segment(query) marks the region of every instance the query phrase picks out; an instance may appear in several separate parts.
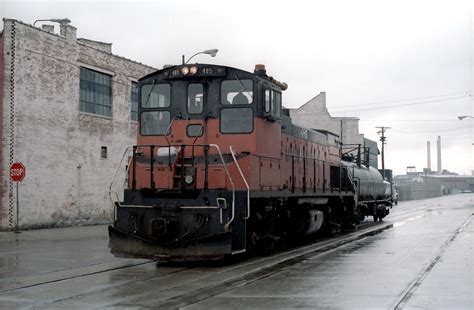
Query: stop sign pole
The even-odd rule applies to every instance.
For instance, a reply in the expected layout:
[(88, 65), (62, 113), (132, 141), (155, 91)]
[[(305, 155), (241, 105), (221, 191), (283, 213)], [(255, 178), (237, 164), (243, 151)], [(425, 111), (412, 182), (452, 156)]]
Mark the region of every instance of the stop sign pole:
[(19, 183), (22, 182), (26, 175), (26, 168), (23, 163), (19, 162), (16, 162), (10, 165), (10, 180), (16, 183), (16, 223), (15, 232), (19, 234)]

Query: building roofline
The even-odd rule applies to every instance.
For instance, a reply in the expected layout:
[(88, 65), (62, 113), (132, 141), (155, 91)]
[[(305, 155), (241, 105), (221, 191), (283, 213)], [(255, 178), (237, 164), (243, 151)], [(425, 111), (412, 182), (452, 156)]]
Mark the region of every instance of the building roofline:
[[(313, 100), (315, 99), (322, 94), (324, 94), (325, 96), (326, 92), (324, 91), (322, 92), (321, 92), (310, 99), (306, 102), (304, 103), (300, 106), (296, 108), (288, 108), (291, 110), (297, 110), (301, 108), (309, 103)], [(326, 107), (326, 104), (325, 105)], [(326, 108), (327, 110), (327, 107)]]
[(84, 38), (80, 37), (82, 38), (77, 38), (77, 40), (82, 40), (89, 41), (97, 43), (105, 44), (110, 45), (114, 44), (109, 42), (104, 42), (90, 39), (86, 38)]
[(330, 116), (335, 120), (360, 120), (360, 118), (358, 117), (336, 117)]
[[(76, 39), (75, 43), (95, 50), (124, 60), (130, 61), (134, 63), (139, 64), (146, 67), (156, 71), (158, 69), (142, 63), (122, 56), (113, 53), (109, 53), (104, 51), (77, 41), (77, 39)], [(6, 21), (15, 22), (19, 23), (23, 25), (48, 34), (51, 35), (67, 40), (66, 38), (55, 33), (53, 33), (46, 31), (41, 28), (36, 27), (32, 25), (16, 19), (8, 18), (2, 18), (3, 22), (5, 23)], [(84, 38), (81, 39), (83, 39), (96, 42), (104, 43), (106, 42), (104, 42), (96, 41)], [(113, 44), (111, 43), (105, 43), (107, 44)]]

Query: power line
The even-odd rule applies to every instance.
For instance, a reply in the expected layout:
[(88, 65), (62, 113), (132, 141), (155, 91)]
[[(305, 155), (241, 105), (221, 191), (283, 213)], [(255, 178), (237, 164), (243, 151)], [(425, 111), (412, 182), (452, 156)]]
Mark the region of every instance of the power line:
[(470, 92), (468, 91), (465, 91), (461, 92), (457, 92), (438, 95), (419, 97), (403, 99), (397, 99), (382, 101), (378, 101), (369, 103), (359, 104), (348, 105), (340, 106), (334, 106), (334, 108), (344, 107), (348, 107), (365, 106), (381, 104), (386, 103), (391, 103), (407, 101), (411, 101), (424, 99), (428, 99), (442, 97), (457, 95), (462, 94), (469, 96)]
[[(413, 119), (406, 120), (388, 119), (383, 119), (384, 122), (459, 122), (459, 120), (457, 119)], [(379, 119), (361, 119), (359, 120), (360, 122), (369, 121), (373, 122), (378, 121), (376, 122), (382, 121)]]
[(393, 131), (403, 133), (429, 133), (444, 132), (455, 131), (460, 130), (469, 129), (472, 127), (468, 126), (464, 126), (460, 127), (443, 129), (439, 129), (439, 128), (434, 130), (424, 131), (414, 130), (416, 131), (404, 130), (392, 129)]
[(419, 102), (402, 104), (396, 105), (387, 106), (370, 108), (360, 109), (344, 110), (336, 111), (332, 111), (333, 113), (352, 112), (365, 111), (374, 110), (378, 110), (396, 108), (400, 107), (411, 106), (429, 103), (438, 102), (448, 101), (467, 98), (467, 96), (459, 96), (461, 97), (456, 97), (437, 100), (432, 100)]

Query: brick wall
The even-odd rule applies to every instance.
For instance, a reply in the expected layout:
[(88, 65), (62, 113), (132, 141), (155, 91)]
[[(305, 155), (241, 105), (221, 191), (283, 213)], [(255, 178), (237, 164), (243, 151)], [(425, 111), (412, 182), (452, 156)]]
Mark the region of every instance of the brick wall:
[[(3, 109), (4, 101), (3, 103), (4, 93), (4, 52), (4, 37), (3, 32), (0, 35), (0, 135), (2, 138), (4, 133), (3, 130)], [(4, 207), (3, 202), (5, 195), (5, 188), (3, 178), (4, 174), (3, 165), (0, 171), (0, 226), (2, 222), (2, 219), (5, 215), (5, 205)], [(3, 146), (0, 149), (0, 163), (3, 163)], [(2, 146), (3, 144), (3, 137), (2, 139)]]
[[(15, 48), (15, 142), (12, 146), (15, 154), (15, 161), (22, 161), (27, 167), (26, 179), (20, 185), (20, 227), (33, 228), (101, 223), (110, 221), (113, 209), (108, 198), (108, 186), (126, 146), (136, 143), (136, 122), (130, 120), (130, 103), (131, 82), (155, 70), (147, 66), (76, 42), (74, 26), (65, 30), (74, 32), (62, 33), (66, 36), (56, 35), (13, 20), (4, 20), (5, 60), (4, 77), (9, 73), (9, 51)], [(112, 75), (112, 117), (108, 118), (79, 112), (79, 73), (82, 66)], [(12, 46), (8, 40), (10, 27), (14, 22), (16, 27), (16, 46)], [(8, 121), (9, 115), (8, 107), (4, 105), (3, 124), (2, 128), (4, 133), (9, 131)], [(3, 153), (8, 154), (10, 146), (8, 135), (3, 134)], [(101, 159), (101, 146), (107, 147), (108, 159)], [(2, 216), (0, 226), (3, 230), (7, 228), (7, 218)], [(8, 158), (2, 160), (3, 176), (8, 166)], [(8, 196), (2, 196), (2, 206), (8, 205)], [(4, 91), (4, 102), (10, 101), (9, 94)], [(8, 83), (4, 83), (3, 90), (9, 89)], [(119, 178), (124, 178), (124, 166)], [(4, 176), (4, 186), (8, 182)]]

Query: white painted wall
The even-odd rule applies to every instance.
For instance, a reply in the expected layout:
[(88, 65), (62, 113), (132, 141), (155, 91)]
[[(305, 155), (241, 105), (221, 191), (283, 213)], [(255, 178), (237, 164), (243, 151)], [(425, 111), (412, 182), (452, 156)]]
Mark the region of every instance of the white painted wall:
[[(364, 135), (359, 133), (359, 119), (355, 117), (332, 117), (327, 109), (326, 102), (326, 92), (322, 92), (298, 108), (294, 109), (290, 109), (290, 115), (294, 123), (300, 126), (308, 128), (327, 130), (339, 136), (343, 144), (360, 144), (364, 147)], [(374, 155), (376, 159), (372, 158), (371, 162), (376, 162), (378, 156)]]
[[(63, 29), (66, 33), (65, 38), (13, 20), (4, 20), (4, 85), (3, 108), (2, 167), (4, 195), (1, 199), (0, 214), (0, 229), (8, 229), (9, 184), (8, 171), (11, 142), (9, 138), (11, 57), (14, 48), (15, 129), (14, 160), (23, 162), (27, 168), (27, 176), (20, 186), (20, 227), (33, 228), (103, 223), (110, 221), (113, 209), (108, 197), (108, 186), (125, 147), (136, 142), (136, 122), (130, 120), (131, 99), (131, 81), (156, 70), (144, 65), (77, 42), (74, 27)], [(79, 80), (80, 66), (87, 66), (106, 73), (112, 73), (112, 119), (79, 112)], [(108, 147), (108, 159), (101, 159), (101, 146)], [(15, 27), (15, 46), (12, 46), (12, 23)], [(119, 179), (123, 181), (125, 166)]]
[[(359, 134), (359, 119), (351, 117), (332, 117), (327, 110), (326, 101), (326, 92), (322, 92), (300, 107), (295, 109), (290, 109), (290, 115), (295, 123), (296, 124), (307, 128), (328, 130), (340, 136), (344, 144), (363, 144), (363, 134)], [(341, 127), (342, 129), (342, 138), (341, 135)]]

